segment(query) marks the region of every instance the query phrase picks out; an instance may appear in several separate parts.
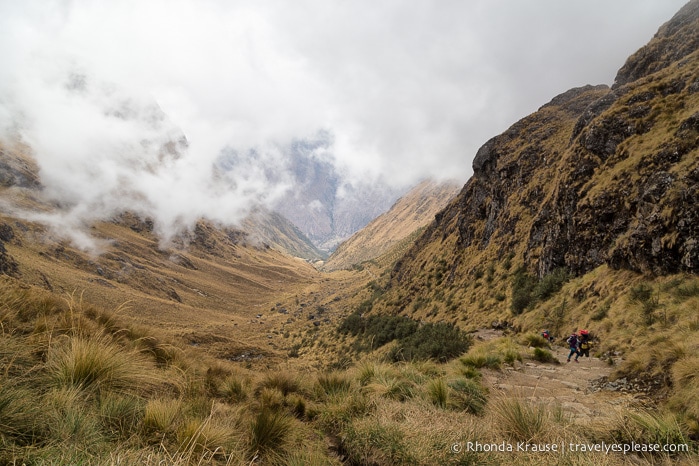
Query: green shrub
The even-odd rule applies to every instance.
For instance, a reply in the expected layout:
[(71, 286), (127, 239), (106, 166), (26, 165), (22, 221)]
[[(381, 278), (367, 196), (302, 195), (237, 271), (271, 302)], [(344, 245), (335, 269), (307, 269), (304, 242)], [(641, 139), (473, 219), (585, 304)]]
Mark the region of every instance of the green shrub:
[(674, 294), (677, 299), (682, 301), (694, 297), (699, 296), (699, 281), (695, 280), (690, 283), (683, 285), (679, 286), (675, 289)]
[(560, 290), (565, 282), (569, 280), (570, 276), (566, 268), (559, 267), (543, 277), (536, 285), (533, 291), (533, 295), (536, 300), (544, 301)]
[(362, 317), (356, 313), (344, 319), (338, 328), (339, 333), (349, 334), (360, 337), (361, 341), (365, 344), (370, 344), (372, 348), (365, 348), (361, 347), (358, 349), (372, 349), (380, 347), (394, 340), (405, 338), (415, 332), (418, 327), (418, 322), (401, 316), (395, 316), (377, 315), (366, 317)]
[(629, 296), (629, 301), (632, 303), (643, 303), (651, 299), (653, 295), (653, 290), (651, 286), (645, 283), (641, 283), (634, 286), (630, 289)]
[(469, 379), (478, 380), (482, 379), (482, 375), (480, 371), (474, 367), (469, 365), (466, 366), (460, 369), (460, 374)]
[(355, 336), (363, 332), (365, 327), (364, 320), (358, 313), (353, 313), (346, 317), (340, 324), (338, 328), (338, 332), (345, 334), (350, 334)]
[(607, 317), (611, 304), (609, 301), (605, 301), (590, 317), (590, 319), (594, 321), (600, 321)]
[(629, 299), (631, 303), (640, 305), (640, 310), (643, 321), (646, 325), (652, 325), (656, 320), (655, 311), (659, 306), (659, 298), (651, 286), (645, 283), (641, 283), (631, 288), (629, 295)]
[(390, 353), (389, 357), (395, 362), (403, 360), (409, 361), (430, 359), (440, 362), (445, 362), (459, 356), (468, 350), (472, 342), (471, 337), (452, 324), (440, 322), (435, 324), (431, 323), (424, 324), (409, 336), (400, 340), (394, 349)]
[(528, 308), (538, 301), (543, 301), (549, 298), (561, 289), (564, 283), (570, 279), (570, 275), (565, 268), (557, 268), (545, 276), (540, 281), (528, 273), (524, 267), (521, 267), (513, 273), (511, 310), (516, 315), (520, 314)]
[(523, 312), (533, 303), (534, 299), (533, 293), (536, 285), (536, 279), (527, 273), (525, 268), (521, 267), (513, 273), (511, 310), (517, 315)]
[(503, 268), (506, 272), (507, 271), (511, 268), (512, 264), (512, 260), (515, 256), (514, 252), (510, 252), (505, 258), (503, 264)]

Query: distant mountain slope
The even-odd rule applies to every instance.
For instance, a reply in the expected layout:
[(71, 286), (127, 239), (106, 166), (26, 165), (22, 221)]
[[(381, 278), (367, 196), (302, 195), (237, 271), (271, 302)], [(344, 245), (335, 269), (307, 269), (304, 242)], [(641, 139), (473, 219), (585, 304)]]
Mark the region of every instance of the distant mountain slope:
[(377, 179), (371, 182), (350, 181), (339, 171), (335, 164), (321, 154), (330, 147), (329, 136), (321, 134), (316, 140), (306, 141), (298, 141), (289, 148), (287, 156), (293, 186), (292, 190), (275, 205), (274, 209), (288, 219), (302, 231), (316, 247), (327, 253), (379, 215), (385, 212), (402, 193)]
[[(461, 302), (473, 303), (473, 308), (507, 311), (506, 289), (495, 288), (492, 271), (507, 275), (510, 266), (521, 265), (540, 278), (561, 267), (578, 276), (603, 265), (648, 274), (699, 273), (699, 49), (699, 1), (693, 0), (659, 30), (649, 44), (631, 57), (620, 71), (614, 87), (588, 86), (567, 91), (481, 146), (473, 162), (474, 174), (459, 195), (445, 208), (393, 270), (387, 302), (397, 305), (399, 310), (415, 309), (414, 302), (433, 299), (435, 311), (459, 308)], [(472, 284), (485, 274), (494, 287), (488, 293)], [(483, 293), (478, 306), (467, 293)]]
[(378, 257), (386, 252), (410, 234), (431, 222), (436, 214), (458, 193), (460, 186), (453, 182), (438, 183), (427, 179), (399, 199), (389, 210), (372, 221), (365, 227), (339, 246), (323, 266), (324, 270), (336, 270), (350, 267), (355, 264)]
[(297, 257), (312, 261), (322, 260), (328, 255), (320, 250), (292, 223), (279, 213), (263, 209), (255, 209), (244, 221), (241, 227), (248, 235), (248, 240), (257, 243), (262, 243)]

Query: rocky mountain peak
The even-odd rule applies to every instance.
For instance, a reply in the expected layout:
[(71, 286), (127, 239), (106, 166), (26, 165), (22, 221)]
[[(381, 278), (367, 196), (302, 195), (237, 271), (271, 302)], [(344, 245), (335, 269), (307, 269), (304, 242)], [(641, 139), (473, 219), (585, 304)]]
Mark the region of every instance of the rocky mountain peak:
[(629, 58), (616, 76), (613, 88), (617, 88), (659, 71), (686, 57), (699, 49), (699, 37), (696, 33), (699, 29), (699, 1), (692, 0), (677, 12), (670, 21), (662, 25), (652, 40)]

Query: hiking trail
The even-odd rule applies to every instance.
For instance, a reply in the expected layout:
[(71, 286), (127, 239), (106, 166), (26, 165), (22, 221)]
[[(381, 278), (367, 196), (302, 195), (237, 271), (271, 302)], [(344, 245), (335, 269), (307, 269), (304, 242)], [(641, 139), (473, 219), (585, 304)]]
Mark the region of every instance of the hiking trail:
[[(550, 349), (559, 363), (544, 363), (525, 358), (523, 362), (517, 362), (514, 367), (506, 366), (501, 370), (483, 370), (484, 382), (493, 392), (526, 399), (539, 403), (558, 403), (576, 422), (587, 423), (599, 418), (614, 416), (619, 408), (643, 403), (643, 394), (631, 391), (624, 383), (607, 382), (606, 378), (613, 372), (614, 367), (596, 357), (580, 357), (578, 363), (565, 361), (570, 351), (566, 348), (554, 345)], [(478, 331), (479, 339), (486, 340), (502, 336), (502, 332), (490, 330)]]

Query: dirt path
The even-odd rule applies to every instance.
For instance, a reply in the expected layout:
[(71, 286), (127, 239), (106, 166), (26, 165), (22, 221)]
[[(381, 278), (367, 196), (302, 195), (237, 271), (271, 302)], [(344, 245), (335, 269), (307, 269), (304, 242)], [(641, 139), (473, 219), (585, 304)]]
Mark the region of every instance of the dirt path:
[(639, 404), (642, 400), (635, 394), (616, 389), (599, 389), (599, 378), (608, 377), (614, 368), (598, 358), (580, 358), (578, 363), (565, 361), (569, 351), (561, 347), (551, 348), (559, 363), (542, 363), (527, 359), (522, 363), (517, 363), (514, 368), (507, 367), (500, 371), (485, 371), (484, 380), (494, 392), (500, 392), (507, 395), (525, 398), (538, 402), (560, 404), (562, 408), (578, 422), (589, 422), (597, 418), (613, 416), (619, 407)]

